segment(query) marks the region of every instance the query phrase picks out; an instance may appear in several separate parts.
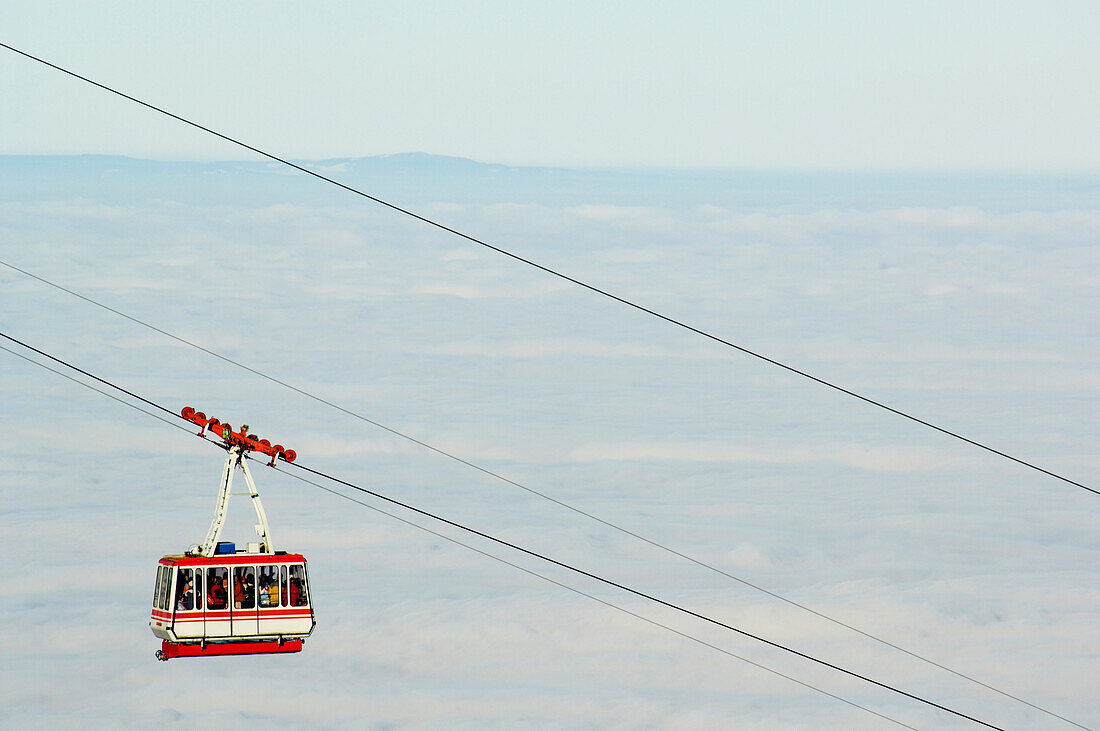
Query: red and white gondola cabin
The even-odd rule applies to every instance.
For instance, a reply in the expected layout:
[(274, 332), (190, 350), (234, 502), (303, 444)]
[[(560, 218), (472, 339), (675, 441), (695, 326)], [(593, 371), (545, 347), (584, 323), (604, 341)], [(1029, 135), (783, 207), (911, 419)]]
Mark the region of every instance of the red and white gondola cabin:
[[(248, 435), (248, 426), (235, 433), (231, 427), (188, 407), (183, 412), (184, 418), (194, 422), (223, 439), (227, 454), (215, 515), (204, 543), (190, 548), (186, 553), (163, 556), (158, 564), (150, 623), (153, 634), (163, 641), (157, 659), (165, 660), (175, 657), (299, 652), (315, 625), (305, 556), (272, 549), (267, 519), (244, 456), (250, 451), (258, 451), (289, 462), (295, 459), (295, 452)], [(255, 526), (261, 540), (238, 549), (235, 544), (218, 540), (226, 516), (233, 475), (237, 467), (242, 470), (260, 523)]]

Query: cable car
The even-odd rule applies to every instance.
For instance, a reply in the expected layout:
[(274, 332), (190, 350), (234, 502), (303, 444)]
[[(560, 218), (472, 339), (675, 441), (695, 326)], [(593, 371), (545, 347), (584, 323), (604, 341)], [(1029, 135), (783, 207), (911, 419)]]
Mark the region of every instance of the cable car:
[[(316, 625), (309, 588), (306, 558), (301, 554), (273, 550), (267, 518), (247, 463), (249, 452), (269, 454), (273, 466), (277, 458), (292, 463), (297, 453), (249, 434), (247, 425), (236, 433), (232, 427), (187, 406), (181, 416), (201, 427), (199, 435), (205, 437), (207, 429), (220, 440), (227, 452), (214, 517), (203, 544), (192, 546), (183, 553), (163, 556), (158, 563), (149, 628), (163, 643), (156, 655), (159, 660), (181, 657), (282, 653), (299, 652)], [(238, 548), (234, 543), (219, 540), (227, 514), (230, 495), (249, 495), (259, 520), (255, 527), (260, 540)], [(249, 493), (230, 493), (236, 469), (242, 470)]]

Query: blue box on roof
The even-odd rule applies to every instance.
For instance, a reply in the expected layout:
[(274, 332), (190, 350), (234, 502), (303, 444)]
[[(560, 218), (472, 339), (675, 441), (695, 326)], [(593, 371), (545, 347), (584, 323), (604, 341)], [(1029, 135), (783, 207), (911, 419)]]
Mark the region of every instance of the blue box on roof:
[(215, 551), (215, 555), (228, 554), (234, 554), (236, 551), (234, 542), (218, 542)]

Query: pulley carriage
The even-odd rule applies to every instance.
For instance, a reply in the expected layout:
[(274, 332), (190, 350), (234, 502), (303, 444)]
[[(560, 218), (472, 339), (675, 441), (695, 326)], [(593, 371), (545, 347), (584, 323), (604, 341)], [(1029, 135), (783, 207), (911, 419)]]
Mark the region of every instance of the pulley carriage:
[[(258, 451), (270, 456), (272, 465), (278, 458), (292, 463), (296, 453), (250, 435), (246, 426), (236, 433), (231, 426), (187, 407), (182, 412), (183, 417), (195, 423), (221, 438), (227, 453), (214, 518), (204, 541), (182, 554), (164, 556), (159, 560), (150, 623), (153, 634), (163, 641), (157, 657), (163, 661), (173, 657), (299, 652), (315, 625), (304, 555), (273, 550), (267, 518), (246, 461), (247, 452)], [(238, 549), (235, 544), (219, 540), (226, 517), (234, 472), (241, 469), (259, 522), (255, 526), (260, 540)]]

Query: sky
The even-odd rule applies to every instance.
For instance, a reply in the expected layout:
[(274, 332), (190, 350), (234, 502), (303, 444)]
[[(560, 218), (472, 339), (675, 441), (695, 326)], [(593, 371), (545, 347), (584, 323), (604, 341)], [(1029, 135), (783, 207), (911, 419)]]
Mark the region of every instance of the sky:
[[(0, 3), (4, 42), (293, 157), (313, 159), (419, 151), (514, 165), (755, 169), (1098, 171), (1100, 102), (1093, 91), (1100, 9), (1090, 2), (759, 2), (565, 2), (543, 3), (413, 1), (398, 3), (105, 3)], [(0, 108), (0, 153), (109, 153), (161, 159), (237, 159), (241, 152), (143, 113), (121, 112), (123, 103), (7, 52), (0, 59), (0, 96), (19, 101)]]
[[(191, 11), (118, 5), (109, 17), (82, 4), (3, 8), (3, 39), (150, 98), (427, 216), (1084, 483), (1095, 485), (1100, 383), (1096, 377), (1100, 210), (1091, 95), (1081, 94), (1091, 5), (934, 6), (822, 5), (658, 6), (530, 6), (328, 5), (308, 17), (289, 5)], [(1096, 728), (1100, 556), (1094, 495), (849, 399), (304, 176), (0, 54), (0, 258), (544, 493), (1080, 722)], [(201, 541), (211, 518), (223, 454), (194, 438), (0, 351), (0, 700), (0, 726), (382, 728), (887, 728), (882, 719), (269, 469), (254, 470), (277, 547), (307, 554), (319, 626), (300, 655), (158, 662), (147, 618), (157, 558)], [(296, 448), (299, 461), (1006, 727), (1062, 728), (1054, 719), (892, 650), (0, 266), (0, 329), (176, 410), (191, 405)], [(918, 728), (969, 728), (959, 720), (486, 543), (473, 545), (490, 553)], [(785, 88), (812, 67), (822, 82), (736, 105), (737, 90)], [(804, 92), (823, 123), (780, 129)], [(251, 510), (231, 503), (226, 538), (249, 540)], [(982, 128), (999, 98), (1020, 111)], [(730, 74), (712, 77), (704, 59), (722, 60)], [(750, 57), (770, 84), (732, 61)]]

